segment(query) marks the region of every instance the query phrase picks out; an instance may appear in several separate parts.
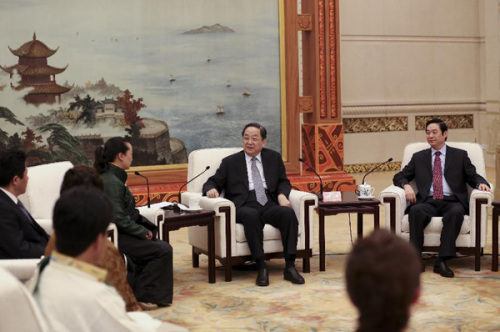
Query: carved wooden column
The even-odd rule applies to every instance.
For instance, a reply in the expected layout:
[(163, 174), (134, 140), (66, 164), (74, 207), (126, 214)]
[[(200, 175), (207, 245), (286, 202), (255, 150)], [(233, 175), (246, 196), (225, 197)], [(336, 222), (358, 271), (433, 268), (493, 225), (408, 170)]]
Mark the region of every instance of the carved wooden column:
[[(322, 176), (326, 191), (337, 190), (351, 190), (355, 182), (352, 176), (344, 172), (343, 157), (343, 150), (344, 132), (341, 119), (340, 89), (338, 4), (338, 0), (302, 0), (302, 14), (298, 16), (298, 28), (302, 33), (303, 81), (303, 96), (299, 96), (299, 110), (303, 115), (302, 136), (302, 157), (309, 164)], [(310, 181), (304, 190), (317, 190), (319, 183), (314, 177), (310, 177)], [(303, 170), (309, 174), (309, 167), (303, 165)]]

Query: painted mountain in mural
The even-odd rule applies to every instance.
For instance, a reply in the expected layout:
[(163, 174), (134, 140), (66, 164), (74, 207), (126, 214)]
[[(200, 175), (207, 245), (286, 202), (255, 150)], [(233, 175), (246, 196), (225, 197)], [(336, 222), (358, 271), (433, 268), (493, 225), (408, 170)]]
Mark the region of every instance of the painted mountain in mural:
[(197, 29), (190, 30), (183, 33), (184, 34), (193, 34), (212, 33), (234, 33), (236, 32), (232, 29), (228, 27), (221, 25), (217, 23), (211, 26), (204, 26)]

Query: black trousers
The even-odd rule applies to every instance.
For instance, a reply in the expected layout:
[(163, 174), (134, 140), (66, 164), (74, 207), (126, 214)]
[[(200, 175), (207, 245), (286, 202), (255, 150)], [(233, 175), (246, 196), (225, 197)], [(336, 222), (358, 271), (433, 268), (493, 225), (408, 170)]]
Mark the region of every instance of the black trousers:
[(242, 207), (236, 209), (236, 222), (243, 225), (248, 244), (254, 260), (264, 257), (263, 244), (263, 229), (265, 224), (269, 224), (280, 230), (285, 257), (290, 256), (295, 257), (296, 253), (298, 230), (298, 221), (293, 209), (289, 207), (280, 206), (267, 195), (269, 201), (263, 206), (256, 201), (255, 191), (250, 191), (249, 197)]
[(410, 240), (421, 253), (423, 249), (424, 235), (424, 229), (430, 222), (432, 217), (437, 216), (442, 216), (443, 227), (441, 232), (439, 252), (439, 257), (456, 257), (456, 240), (460, 232), (465, 212), (464, 206), (458, 200), (455, 196), (446, 196), (441, 200), (436, 200), (429, 196), (424, 202), (413, 205), (410, 210), (409, 214)]
[(136, 297), (139, 302), (145, 302), (163, 305), (171, 304), (173, 299), (173, 253), (172, 248), (169, 243), (159, 240), (152, 240), (142, 239), (119, 232), (118, 237), (119, 250), (131, 260), (128, 265), (129, 274), (128, 279)]

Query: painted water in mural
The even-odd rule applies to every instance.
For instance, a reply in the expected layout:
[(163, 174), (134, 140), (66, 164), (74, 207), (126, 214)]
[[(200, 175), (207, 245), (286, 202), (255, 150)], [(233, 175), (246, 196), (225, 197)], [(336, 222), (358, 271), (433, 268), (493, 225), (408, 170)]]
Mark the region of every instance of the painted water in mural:
[(190, 152), (199, 148), (237, 146), (241, 145), (241, 129), (246, 122), (257, 121), (268, 127), (268, 147), (281, 150), (281, 138), (279, 24), (278, 1), (260, 0), (149, 0), (69, 1), (3, 0), (0, 4), (0, 149), (19, 147), (28, 152), (32, 162), (47, 162), (64, 159), (87, 164), (92, 162), (94, 148), (113, 136), (128, 136), (134, 145), (135, 165), (159, 165), (185, 163)]

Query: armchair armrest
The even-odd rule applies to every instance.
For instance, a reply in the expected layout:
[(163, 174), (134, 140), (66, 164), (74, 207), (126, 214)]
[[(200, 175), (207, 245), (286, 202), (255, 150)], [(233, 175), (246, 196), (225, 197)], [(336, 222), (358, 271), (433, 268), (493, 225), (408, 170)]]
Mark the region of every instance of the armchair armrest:
[(153, 223), (157, 226), (158, 226), (160, 220), (163, 220), (164, 213), (162, 207), (163, 207), (170, 204), (171, 203), (167, 203), (163, 202), (164, 203), (159, 203), (151, 204), (149, 209), (147, 206), (136, 207), (139, 210), (140, 214)]
[(211, 198), (204, 196), (202, 196), (200, 200), (200, 207), (203, 209), (209, 210), (213, 210), (217, 213), (216, 209), (220, 207), (224, 207), (225, 206), (230, 207), (235, 209), (234, 203), (227, 199), (222, 197), (215, 198)]
[[(203, 210), (214, 211), (215, 213), (215, 221), (216, 255), (220, 255), (223, 259), (228, 256), (231, 257), (231, 253), (236, 252), (236, 209), (233, 202), (222, 197), (216, 198), (209, 198), (205, 196), (201, 197), (201, 193), (191, 192), (183, 192), (181, 199), (184, 202), (192, 197), (200, 197), (199, 205)], [(207, 248), (206, 237), (206, 231), (199, 227), (193, 227), (189, 229), (189, 242), (199, 248), (206, 250)]]
[(392, 185), (383, 190), (380, 194), (380, 200), (385, 208), (385, 221), (386, 227), (390, 229), (397, 234), (401, 233), (401, 223), (404, 213), (407, 207), (407, 203), (405, 195), (405, 192), (402, 188)]
[(24, 282), (32, 278), (35, 274), (36, 269), (39, 262), (40, 262), (41, 258), (36, 258), (34, 259), (4, 259), (0, 260), (0, 267), (4, 268), (12, 274), (18, 279), (22, 282)]
[(109, 240), (113, 243), (116, 248), (118, 248), (118, 230), (116, 224), (112, 223), (111, 222), (108, 226), (107, 231), (107, 235)]
[[(304, 249), (308, 247), (311, 249), (313, 248), (314, 240), (314, 211), (318, 204), (318, 199), (317, 195), (310, 193), (302, 191), (295, 190), (291, 190), (289, 197), (290, 202), (299, 223), (299, 232), (300, 236), (297, 245), (297, 249)], [(306, 219), (310, 228), (307, 233), (306, 231)], [(307, 240), (306, 235), (308, 238)]]
[(296, 213), (296, 214), (299, 219), (300, 214), (298, 213), (300, 208), (301, 209), (303, 210), (304, 205), (303, 203), (307, 200), (314, 200), (315, 205), (310, 208), (313, 209), (317, 206), (318, 200), (318, 199), (317, 195), (310, 193), (302, 191), (295, 190), (291, 190), (289, 197), (290, 202), (292, 207)]
[[(214, 198), (209, 198), (204, 196), (199, 200), (200, 207), (204, 210), (211, 210), (215, 211), (216, 221), (215, 229), (216, 233), (216, 238), (220, 237), (220, 242), (221, 246), (220, 250), (223, 257), (232, 253), (236, 252), (236, 209), (234, 203), (229, 200), (222, 197)], [(230, 249), (228, 253), (228, 249)]]
[[(481, 191), (474, 188), (471, 192), (469, 200), (469, 210), (470, 230), (471, 239), (476, 243), (480, 243), (483, 248), (486, 242), (487, 230), (487, 220), (488, 214), (487, 207), (491, 206), (493, 198), (493, 194), (491, 192)], [(476, 269), (478, 268), (476, 265)]]
[(471, 192), (469, 201), (470, 205), (470, 211), (471, 209), (472, 211), (474, 202), (479, 199), (486, 199), (487, 201), (487, 205), (490, 206), (493, 199), (493, 195), (491, 192), (483, 191), (477, 189), (473, 189)]

